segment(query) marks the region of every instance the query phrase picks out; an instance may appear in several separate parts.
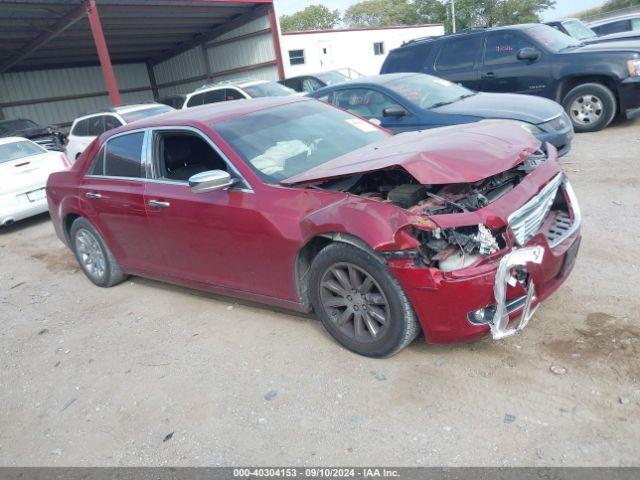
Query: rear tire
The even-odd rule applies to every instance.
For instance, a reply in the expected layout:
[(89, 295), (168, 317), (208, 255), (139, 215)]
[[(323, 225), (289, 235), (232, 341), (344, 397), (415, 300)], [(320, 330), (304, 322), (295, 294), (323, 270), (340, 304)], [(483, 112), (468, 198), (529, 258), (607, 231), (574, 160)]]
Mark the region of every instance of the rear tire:
[(96, 285), (104, 288), (113, 286), (125, 280), (127, 276), (122, 270), (119, 264), (96, 229), (84, 218), (80, 217), (75, 220), (72, 225), (70, 231), (70, 238), (72, 249), (80, 266), (87, 277)]
[(616, 99), (611, 90), (602, 84), (594, 83), (585, 83), (575, 87), (566, 94), (562, 102), (563, 107), (571, 119), (575, 131), (579, 133), (592, 132), (598, 131), (608, 126), (615, 117), (617, 110), (617, 104)]
[(345, 243), (332, 243), (319, 252), (311, 265), (310, 280), (311, 303), (316, 314), (332, 337), (346, 348), (358, 354), (370, 357), (388, 357), (398, 352), (415, 339), (419, 332), (420, 328), (411, 304), (400, 285), (381, 261), (366, 251)]

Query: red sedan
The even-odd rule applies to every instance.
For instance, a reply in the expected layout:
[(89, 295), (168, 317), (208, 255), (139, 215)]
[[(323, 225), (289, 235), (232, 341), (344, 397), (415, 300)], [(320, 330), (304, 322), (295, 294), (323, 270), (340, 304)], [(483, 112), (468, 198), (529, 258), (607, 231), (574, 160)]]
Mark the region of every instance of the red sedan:
[(525, 327), (538, 303), (552, 293), (570, 275), (579, 245), (581, 216), (572, 188), (558, 164), (556, 150), (548, 144), (544, 150), (534, 137), (514, 123), (495, 121), (394, 135), (348, 113), (315, 100), (291, 97), (231, 102), (172, 113), (110, 131), (94, 142), (70, 170), (50, 175), (47, 187), (49, 206), (57, 234), (72, 249), (88, 278), (99, 287), (111, 287), (132, 274), (301, 311), (314, 310), (332, 336), (347, 349), (373, 357), (392, 355), (411, 342), (421, 330), (429, 343), (451, 343), (471, 340), (489, 333), (497, 340)]

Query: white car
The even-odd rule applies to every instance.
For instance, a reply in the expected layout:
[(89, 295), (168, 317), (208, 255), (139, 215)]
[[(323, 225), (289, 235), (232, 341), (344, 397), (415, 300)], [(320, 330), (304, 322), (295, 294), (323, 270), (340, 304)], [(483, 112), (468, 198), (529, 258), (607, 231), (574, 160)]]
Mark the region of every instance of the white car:
[(19, 137), (0, 138), (0, 226), (7, 226), (15, 222), (47, 211), (48, 209), (45, 187), (49, 174), (68, 168), (71, 164), (63, 152), (49, 151), (29, 140)]
[(220, 83), (204, 86), (187, 95), (183, 105), (182, 109), (208, 104), (234, 100), (265, 97), (296, 95), (297, 92), (279, 83), (270, 81), (257, 80), (255, 81), (220, 82)]
[(141, 119), (169, 112), (176, 110), (169, 106), (157, 103), (148, 103), (117, 107), (91, 114), (81, 116), (74, 120), (68, 137), (66, 150), (68, 158), (74, 162), (96, 137), (107, 131)]

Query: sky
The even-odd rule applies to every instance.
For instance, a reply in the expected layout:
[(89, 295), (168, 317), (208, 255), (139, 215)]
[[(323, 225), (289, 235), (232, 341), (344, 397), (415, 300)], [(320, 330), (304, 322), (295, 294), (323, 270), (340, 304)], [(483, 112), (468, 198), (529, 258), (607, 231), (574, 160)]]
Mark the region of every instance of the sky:
[[(276, 10), (278, 15), (295, 13), (309, 5), (316, 4), (321, 4), (326, 6), (332, 10), (337, 9), (343, 12), (351, 5), (358, 2), (358, 0), (274, 0)], [(565, 17), (582, 10), (602, 5), (606, 0), (556, 0), (556, 5), (554, 9), (547, 10), (543, 15), (543, 20), (547, 21)]]

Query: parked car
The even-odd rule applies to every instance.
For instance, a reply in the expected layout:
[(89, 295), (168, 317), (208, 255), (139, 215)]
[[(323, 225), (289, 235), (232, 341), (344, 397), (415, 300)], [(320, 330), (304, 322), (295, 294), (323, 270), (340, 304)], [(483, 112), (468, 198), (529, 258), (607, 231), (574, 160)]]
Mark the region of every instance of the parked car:
[(31, 120), (27, 119), (13, 119), (9, 120), (4, 120), (0, 121), (0, 138), (7, 137), (19, 137), (29, 139), (48, 150), (55, 151), (64, 151), (65, 135), (54, 127), (50, 126), (42, 126)]
[(0, 227), (10, 225), (17, 221), (45, 212), (48, 208), (45, 191), (45, 186), (49, 174), (69, 167), (70, 163), (64, 153), (47, 150), (34, 142), (25, 138), (15, 137), (0, 138)]
[(585, 45), (547, 25), (528, 24), (469, 31), (428, 40), (412, 42), (390, 52), (381, 69), (381, 74), (410, 71), (428, 73), (462, 84), (475, 91), (525, 93), (549, 98), (562, 104), (572, 121), (576, 132), (596, 131), (606, 127), (618, 113), (624, 115), (640, 108), (640, 42), (608, 42)]
[(490, 332), (498, 340), (526, 326), (536, 305), (563, 284), (574, 264), (580, 240), (580, 212), (572, 188), (560, 167), (554, 147), (544, 154), (536, 137), (511, 122), (495, 120), (396, 135), (337, 108), (308, 98), (294, 96), (222, 103), (205, 109), (185, 110), (107, 132), (82, 155), (70, 171), (52, 174), (46, 188), (56, 234), (73, 250), (83, 271), (96, 286), (111, 287), (133, 274), (305, 312), (313, 309), (332, 336), (349, 350), (375, 357), (391, 355), (406, 346), (422, 330), (429, 343), (454, 343), (478, 338)]
[(249, 81), (225, 82), (221, 82), (210, 85), (206, 85), (187, 95), (187, 98), (182, 108), (184, 109), (197, 106), (234, 100), (265, 97), (289, 96), (295, 94), (295, 91), (276, 82), (256, 80), (247, 80)]
[(599, 35), (606, 35), (632, 31), (636, 32), (640, 31), (640, 11), (634, 13), (613, 17), (591, 22), (587, 25)]
[(154, 103), (127, 105), (113, 108), (94, 113), (81, 116), (75, 119), (71, 127), (68, 138), (67, 149), (67, 156), (74, 162), (93, 140), (103, 133), (123, 125), (145, 118), (170, 112), (175, 109), (164, 104)]
[(177, 95), (172, 95), (164, 97), (160, 97), (156, 102), (170, 106), (175, 109), (182, 109), (184, 106), (187, 98), (187, 94), (175, 94)]
[(309, 93), (329, 85), (333, 85), (350, 80), (348, 76), (338, 71), (327, 71), (329, 72), (324, 72), (307, 75), (304, 75), (293, 77), (278, 82), (298, 92), (302, 92)]
[(593, 43), (615, 41), (640, 40), (640, 30), (623, 32), (603, 35), (599, 35), (581, 20), (572, 18), (562, 20), (546, 22), (546, 24), (570, 36), (583, 43)]
[(443, 79), (420, 73), (399, 73), (367, 77), (320, 89), (309, 95), (354, 113), (396, 133), (452, 125), (470, 123), (490, 118), (516, 121), (519, 126), (532, 133), (545, 144), (549, 142), (557, 148), (561, 156), (569, 152), (574, 133), (571, 121), (560, 105), (547, 99), (515, 94), (491, 93), (478, 93)]

